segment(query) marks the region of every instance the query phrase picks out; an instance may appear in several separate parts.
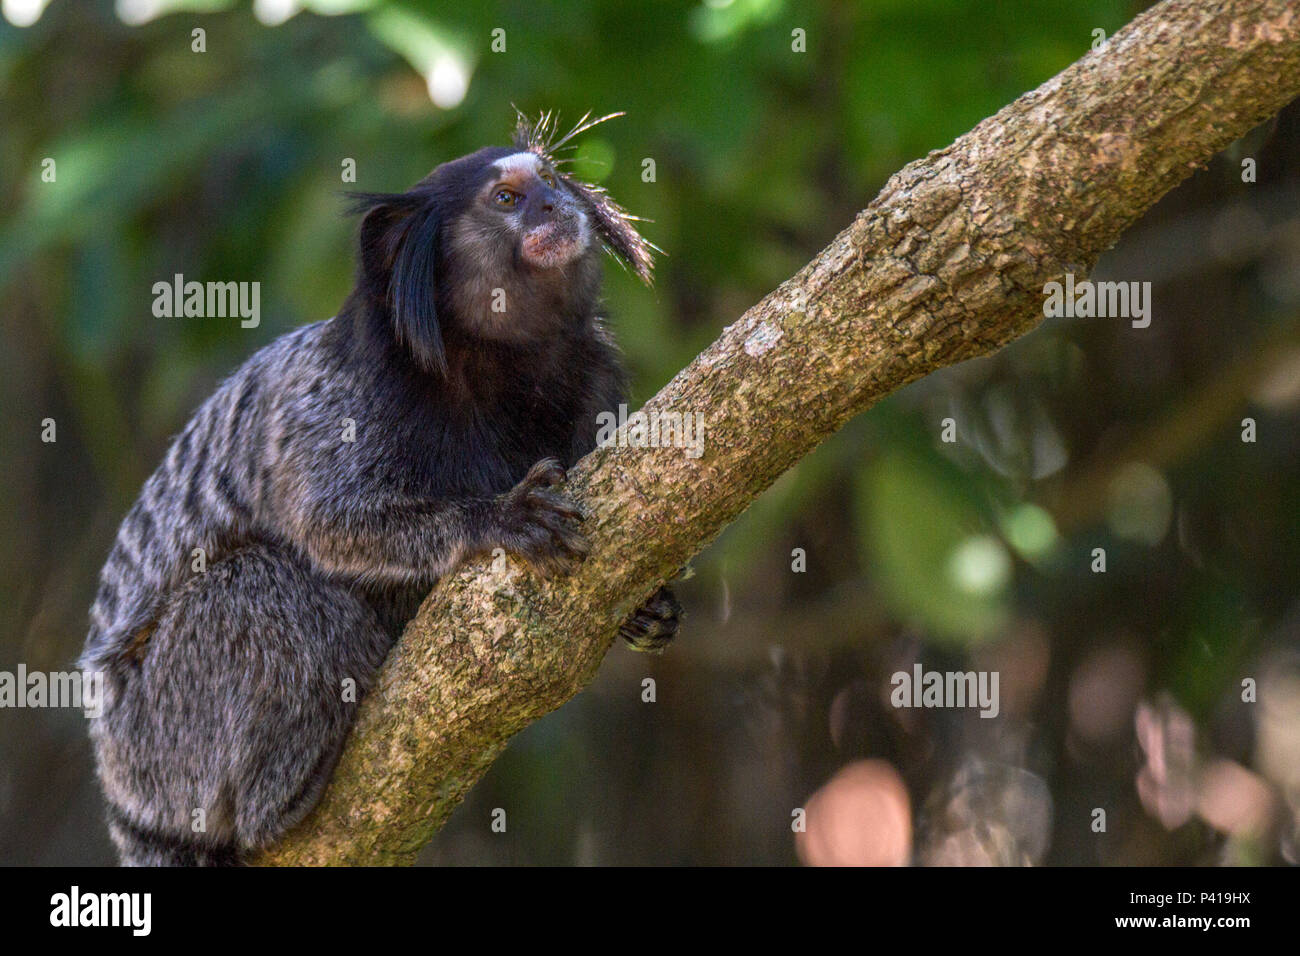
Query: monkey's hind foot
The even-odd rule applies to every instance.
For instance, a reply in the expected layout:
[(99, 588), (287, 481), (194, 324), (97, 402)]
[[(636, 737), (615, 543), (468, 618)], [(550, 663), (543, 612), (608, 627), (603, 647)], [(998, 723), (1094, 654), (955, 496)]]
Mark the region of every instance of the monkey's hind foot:
[(662, 586), (648, 601), (621, 626), (619, 634), (632, 650), (651, 653), (662, 653), (677, 632), (682, 611), (682, 607), (668, 588)]

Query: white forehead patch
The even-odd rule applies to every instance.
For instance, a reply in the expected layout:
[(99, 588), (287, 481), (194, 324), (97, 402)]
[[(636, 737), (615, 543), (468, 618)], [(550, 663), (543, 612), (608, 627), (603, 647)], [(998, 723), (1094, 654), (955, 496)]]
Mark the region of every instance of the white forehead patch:
[(533, 152), (523, 151), (499, 159), (493, 164), (500, 174), (504, 174), (512, 172), (539, 172), (542, 167), (541, 159)]

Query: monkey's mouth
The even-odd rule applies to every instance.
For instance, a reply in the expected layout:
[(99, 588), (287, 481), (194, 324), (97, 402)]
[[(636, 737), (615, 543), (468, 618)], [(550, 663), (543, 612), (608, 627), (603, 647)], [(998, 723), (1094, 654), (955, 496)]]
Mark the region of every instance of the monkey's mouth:
[(585, 251), (586, 241), (581, 222), (576, 219), (557, 219), (536, 227), (523, 236), (521, 252), (525, 261), (537, 268), (556, 268), (566, 265)]

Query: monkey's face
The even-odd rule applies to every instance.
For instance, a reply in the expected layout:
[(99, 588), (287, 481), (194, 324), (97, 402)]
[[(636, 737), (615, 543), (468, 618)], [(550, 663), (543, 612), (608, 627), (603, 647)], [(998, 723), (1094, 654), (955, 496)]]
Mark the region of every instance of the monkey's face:
[(479, 337), (514, 343), (551, 335), (578, 310), (571, 307), (579, 300), (594, 297), (599, 280), (599, 244), (586, 203), (545, 158), (530, 150), (489, 149), (450, 164), (434, 177), (461, 180), (466, 199), (449, 219), (439, 285), (459, 327)]
[(580, 202), (564, 185), (550, 164), (534, 153), (523, 151), (503, 157), (490, 165), (488, 175), (464, 224), (472, 227), (464, 231), (490, 236), (502, 225), (523, 268), (539, 270), (561, 269), (592, 249), (592, 234), (587, 215)]

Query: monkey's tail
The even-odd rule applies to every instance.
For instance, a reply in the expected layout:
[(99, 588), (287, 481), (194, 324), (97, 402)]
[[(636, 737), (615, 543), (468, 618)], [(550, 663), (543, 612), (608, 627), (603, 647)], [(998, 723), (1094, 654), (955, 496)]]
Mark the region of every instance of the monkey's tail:
[(118, 850), (122, 866), (183, 867), (218, 866), (240, 866), (243, 862), (239, 847), (232, 843), (216, 843), (207, 839), (198, 839), (143, 827), (130, 820), (125, 813), (110, 804), (108, 810), (108, 822), (111, 835)]

